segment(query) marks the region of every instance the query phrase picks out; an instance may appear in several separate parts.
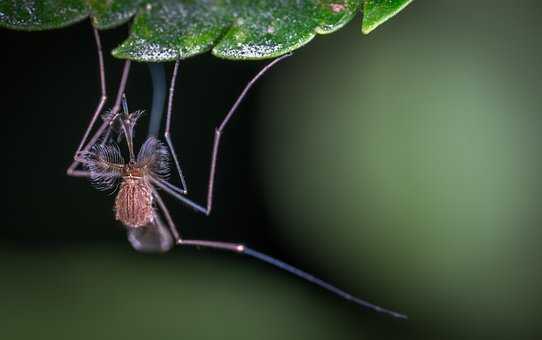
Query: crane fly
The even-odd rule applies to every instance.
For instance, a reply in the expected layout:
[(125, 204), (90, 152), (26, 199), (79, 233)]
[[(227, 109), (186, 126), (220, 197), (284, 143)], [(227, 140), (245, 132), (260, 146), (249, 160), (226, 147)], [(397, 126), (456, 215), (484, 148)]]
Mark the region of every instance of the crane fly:
[[(99, 188), (108, 190), (118, 188), (114, 204), (115, 218), (126, 227), (129, 242), (139, 252), (166, 252), (172, 249), (175, 245), (204, 247), (228, 251), (249, 256), (279, 268), (319, 286), (343, 298), (361, 306), (398, 318), (407, 318), (403, 314), (383, 308), (354, 296), (308, 273), (279, 260), (238, 243), (188, 239), (181, 236), (158, 190), (167, 193), (198, 212), (209, 215), (212, 209), (215, 173), (221, 136), (225, 128), (250, 89), (259, 78), (278, 62), (290, 55), (285, 55), (274, 60), (267, 65), (248, 83), (215, 131), (210, 166), (206, 205), (201, 205), (187, 197), (187, 186), (170, 136), (175, 84), (179, 66), (179, 59), (175, 64), (169, 90), (165, 130), (164, 137), (165, 143), (153, 136), (149, 136), (136, 153), (134, 146), (135, 127), (142, 111), (130, 112), (124, 93), (130, 68), (130, 60), (125, 61), (120, 83), (113, 108), (102, 116), (103, 122), (90, 138), (91, 133), (100, 117), (107, 98), (104, 63), (102, 49), (98, 31), (94, 28), (94, 35), (97, 46), (101, 89), (101, 96), (90, 122), (75, 153), (74, 160), (67, 170), (68, 176), (87, 177)], [(168, 181), (172, 162), (180, 180), (180, 186), (176, 186)], [(127, 162), (122, 154), (118, 143), (121, 139), (125, 141), (128, 152)], [(116, 141), (114, 137), (118, 133)]]

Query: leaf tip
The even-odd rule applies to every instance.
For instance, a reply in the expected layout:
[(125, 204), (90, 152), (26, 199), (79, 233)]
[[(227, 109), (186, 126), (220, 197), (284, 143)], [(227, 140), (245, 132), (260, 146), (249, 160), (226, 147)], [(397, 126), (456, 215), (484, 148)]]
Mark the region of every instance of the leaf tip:
[(366, 1), (363, 8), (362, 33), (366, 35), (370, 33), (378, 27), (393, 17), (400, 12), (414, 0), (403, 0), (389, 1), (393, 4), (387, 4), (380, 0), (375, 1)]

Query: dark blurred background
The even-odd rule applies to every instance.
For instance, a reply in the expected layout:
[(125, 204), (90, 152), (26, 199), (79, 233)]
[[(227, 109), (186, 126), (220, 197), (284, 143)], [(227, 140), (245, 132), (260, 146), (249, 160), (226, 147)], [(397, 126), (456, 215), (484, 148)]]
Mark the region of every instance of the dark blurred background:
[[(542, 143), (540, 46), (542, 6), (538, 1), (440, 1), (418, 1), (369, 36), (359, 34), (359, 17), (346, 28), (330, 36), (320, 36), (268, 73), (253, 90), (225, 133), (216, 184), (215, 210), (210, 218), (200, 216), (171, 199), (166, 200), (182, 233), (187, 237), (243, 242), (313, 273), (361, 297), (409, 315), (410, 321), (399, 321), (357, 307), (296, 278), (248, 258), (206, 250), (178, 249), (161, 256), (140, 255), (131, 250), (121, 226), (113, 220), (113, 195), (95, 190), (87, 181), (64, 175), (99, 96), (95, 46), (88, 21), (57, 31), (31, 33), (0, 30), (3, 134), (3, 222), (0, 231), (0, 338), (5, 339), (89, 339), (112, 338), (151, 339), (426, 339), (535, 339), (542, 334), (539, 322), (542, 310), (541, 237), (542, 161), (539, 150)], [(250, 78), (266, 63), (222, 61), (207, 54), (181, 62), (172, 133), (194, 199), (204, 202), (213, 130)], [(147, 65), (134, 63), (127, 90), (130, 108), (150, 109), (152, 90)], [(102, 33), (110, 98), (117, 86), (122, 64), (107, 53), (127, 35), (127, 26)], [(145, 122), (137, 132), (144, 138)], [(169, 76), (173, 64), (165, 65)]]

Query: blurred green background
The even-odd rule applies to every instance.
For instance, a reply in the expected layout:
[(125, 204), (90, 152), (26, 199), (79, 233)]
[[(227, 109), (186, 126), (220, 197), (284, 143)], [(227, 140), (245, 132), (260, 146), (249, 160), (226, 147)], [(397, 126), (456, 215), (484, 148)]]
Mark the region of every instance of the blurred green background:
[[(410, 321), (397, 320), (361, 309), (298, 279), (250, 259), (211, 251), (178, 249), (164, 256), (139, 255), (131, 250), (120, 227), (113, 223), (112, 196), (95, 190), (84, 181), (65, 177), (64, 172), (97, 97), (96, 62), (88, 22), (55, 32), (28, 33), (0, 30), (0, 38), (7, 53), (1, 53), (4, 121), (4, 194), (7, 199), (0, 236), (0, 339), (535, 339), (542, 336), (541, 239), (542, 160), (538, 150), (542, 142), (540, 45), (542, 6), (538, 1), (437, 1), (417, 1), (369, 36), (360, 36), (356, 22), (331, 36), (321, 36), (269, 73), (240, 110), (240, 116), (226, 133), (217, 182), (217, 200), (212, 218), (202, 218), (172, 200), (167, 201), (185, 236), (243, 242), (299, 266), (363, 298), (410, 315)], [(196, 200), (203, 200), (212, 130), (249, 78), (262, 64), (221, 61), (207, 55), (183, 62), (177, 96), (174, 137)], [(135, 65), (127, 91), (132, 108), (150, 107), (150, 85), (145, 65)], [(118, 43), (126, 33), (124, 28), (102, 34), (106, 50)], [(121, 64), (108, 58), (109, 87), (115, 89)]]
[(320, 58), (295, 58), (284, 67), (286, 75), (274, 76), (275, 83), (268, 83), (267, 102), (260, 118), (261, 143), (266, 149), (261, 155), (262, 170), (267, 176), (268, 203), (280, 220), (280, 239), (291, 247), (310, 254), (322, 267), (335, 272), (335, 277), (352, 277), (376, 293), (379, 301), (389, 301), (408, 313), (421, 329), (428, 329), (457, 338), (533, 338), (541, 329), (539, 324), (542, 302), (540, 207), (541, 191), (540, 169), (542, 64), (540, 43), (542, 6), (535, 1), (418, 1), (402, 15), (360, 43), (354, 32), (342, 32), (337, 39), (317, 43), (313, 50)]

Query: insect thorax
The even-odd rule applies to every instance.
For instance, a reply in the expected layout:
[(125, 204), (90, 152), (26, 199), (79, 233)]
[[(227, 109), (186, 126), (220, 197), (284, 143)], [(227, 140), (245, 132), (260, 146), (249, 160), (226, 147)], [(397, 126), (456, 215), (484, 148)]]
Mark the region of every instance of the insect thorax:
[(134, 228), (144, 226), (153, 222), (153, 217), (154, 213), (153, 208), (153, 200), (151, 187), (147, 181), (142, 177), (123, 177), (120, 187), (115, 200), (115, 205), (116, 219), (120, 221), (127, 226)]

